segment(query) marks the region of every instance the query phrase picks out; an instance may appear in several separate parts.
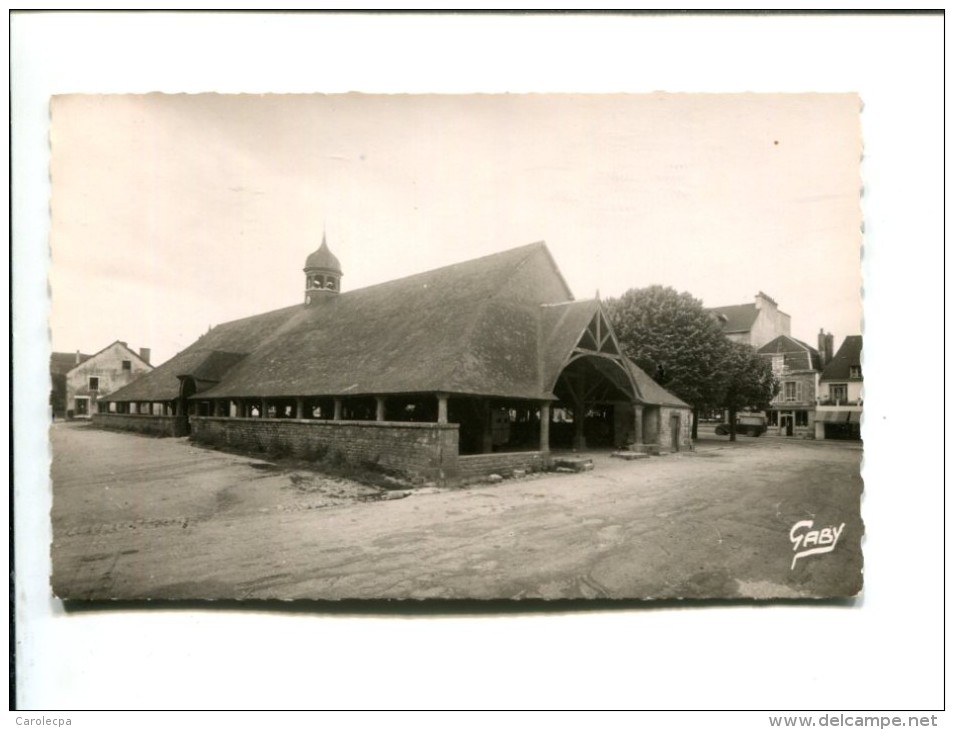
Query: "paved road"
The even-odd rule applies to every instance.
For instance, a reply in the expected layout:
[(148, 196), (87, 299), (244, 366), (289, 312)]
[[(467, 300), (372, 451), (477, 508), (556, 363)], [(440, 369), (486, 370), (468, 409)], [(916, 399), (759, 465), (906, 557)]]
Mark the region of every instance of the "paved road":
[[(782, 442), (773, 439), (701, 440), (694, 452), (627, 463), (597, 454), (595, 471), (576, 475), (544, 475), (471, 488), (414, 495), (401, 500), (360, 502), (361, 488), (341, 484), (311, 491), (300, 488), (316, 475), (286, 466), (271, 468), (257, 460), (197, 448), (184, 439), (157, 439), (61, 423), (53, 429), (54, 535), (54, 591), (62, 597), (81, 599), (196, 598), (658, 598), (847, 596), (861, 588), (860, 446)], [(803, 557), (792, 569), (791, 527), (801, 520), (817, 528), (846, 523), (833, 552)]]

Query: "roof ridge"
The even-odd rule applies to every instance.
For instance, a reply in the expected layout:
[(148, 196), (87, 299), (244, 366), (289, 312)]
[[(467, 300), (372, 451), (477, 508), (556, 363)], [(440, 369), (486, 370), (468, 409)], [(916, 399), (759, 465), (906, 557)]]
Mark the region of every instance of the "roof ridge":
[(473, 264), (497, 257), (512, 255), (521, 250), (527, 250), (527, 254), (519, 261), (524, 262), (531, 253), (530, 249), (542, 248), (546, 251), (546, 243), (542, 240), (473, 258), (455, 262), (423, 271), (416, 272), (408, 275), (386, 281), (367, 285), (359, 288), (341, 292), (339, 297), (346, 297), (351, 294), (383, 286), (388, 286), (407, 281), (415, 278), (429, 276), (456, 267)]

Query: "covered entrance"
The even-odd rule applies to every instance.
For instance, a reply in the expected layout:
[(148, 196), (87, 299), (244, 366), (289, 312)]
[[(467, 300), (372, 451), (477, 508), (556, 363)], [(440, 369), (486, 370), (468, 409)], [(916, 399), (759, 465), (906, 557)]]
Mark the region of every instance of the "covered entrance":
[(642, 440), (642, 406), (634, 405), (638, 399), (636, 388), (624, 361), (617, 342), (601, 310), (597, 310), (561, 369), (552, 390), (557, 399), (553, 406), (553, 416), (549, 441), (552, 448), (571, 448), (577, 451), (588, 448), (613, 448)]

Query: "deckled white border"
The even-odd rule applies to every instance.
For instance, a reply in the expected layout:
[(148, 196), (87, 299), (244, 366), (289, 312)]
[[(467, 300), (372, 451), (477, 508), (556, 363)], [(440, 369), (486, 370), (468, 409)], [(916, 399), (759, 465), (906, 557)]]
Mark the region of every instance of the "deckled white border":
[[(942, 17), (531, 17), (369, 16), (192, 15), (15, 15), (12, 39), (14, 126), (14, 336), (20, 697), (23, 707), (729, 707), (937, 707), (941, 691), (941, 389)], [(865, 101), (865, 254), (866, 490), (866, 592), (859, 608), (708, 608), (557, 615), (408, 619), (216, 612), (119, 612), (65, 615), (47, 596), (48, 496), (45, 479), (46, 329), (46, 98), (62, 92), (145, 92), (154, 90), (295, 92), (652, 91), (859, 91)]]

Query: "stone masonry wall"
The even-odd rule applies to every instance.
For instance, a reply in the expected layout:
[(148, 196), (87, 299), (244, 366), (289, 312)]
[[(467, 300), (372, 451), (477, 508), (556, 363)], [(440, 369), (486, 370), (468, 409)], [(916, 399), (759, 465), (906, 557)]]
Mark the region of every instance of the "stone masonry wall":
[(534, 451), (530, 452), (496, 453), (460, 456), (458, 460), (459, 468), (459, 476), (463, 479), (487, 475), (495, 473), (507, 477), (514, 469), (522, 469), (528, 471), (537, 471), (546, 467), (549, 462), (549, 453)]
[(672, 444), (671, 416), (677, 413), (680, 417), (680, 431), (679, 438), (680, 450), (689, 450), (691, 446), (691, 413), (690, 409), (666, 407), (662, 406), (660, 410), (659, 435), (659, 442), (661, 452), (672, 452)]
[(102, 428), (130, 431), (158, 436), (166, 436), (175, 437), (187, 435), (187, 423), (185, 417), (126, 414), (97, 413), (92, 415), (92, 421), (94, 426)]
[(304, 458), (313, 458), (319, 454), (336, 454), (354, 464), (368, 463), (414, 476), (442, 480), (456, 477), (458, 473), (458, 426), (453, 424), (358, 421), (327, 421), (283, 419), (199, 417), (194, 415), (190, 420), (192, 436), (196, 441), (216, 446), (229, 446), (250, 451), (271, 452), (280, 451)]

